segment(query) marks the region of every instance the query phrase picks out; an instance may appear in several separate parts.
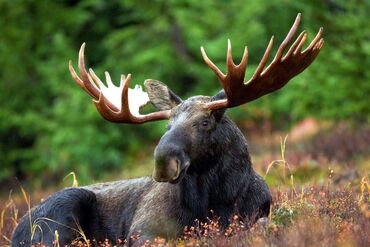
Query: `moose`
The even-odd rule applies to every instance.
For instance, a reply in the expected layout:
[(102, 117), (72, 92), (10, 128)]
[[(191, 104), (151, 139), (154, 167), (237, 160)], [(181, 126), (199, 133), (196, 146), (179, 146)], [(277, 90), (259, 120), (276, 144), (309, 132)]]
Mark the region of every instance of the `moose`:
[[(99, 79), (92, 69), (86, 70), (84, 54), (85, 44), (80, 47), (78, 65), (80, 76), (78, 76), (70, 60), (69, 69), (72, 77), (82, 89), (91, 96), (98, 111), (106, 120), (117, 123), (139, 124), (151, 121), (168, 120), (167, 130), (160, 140), (154, 151), (155, 164), (152, 178), (148, 177), (97, 184), (83, 187), (66, 188), (48, 197), (23, 216), (13, 234), (11, 246), (29, 246), (36, 243), (52, 245), (57, 233), (59, 244), (65, 246), (78, 237), (82, 232), (86, 238), (99, 241), (107, 239), (113, 243), (119, 239), (125, 239), (131, 244), (130, 236), (137, 234), (140, 241), (151, 240), (158, 236), (171, 239), (181, 236), (185, 226), (190, 226), (197, 220), (204, 222), (213, 215), (217, 216), (222, 227), (227, 228), (232, 216), (236, 214), (246, 221), (254, 222), (258, 219), (269, 215), (272, 198), (268, 187), (262, 178), (253, 170), (246, 139), (234, 123), (224, 114), (227, 108), (235, 107), (252, 101), (281, 88), (291, 79), (307, 68), (317, 56), (324, 43), (322, 27), (307, 48), (302, 49), (307, 37), (305, 30), (292, 43), (302, 15), (298, 14), (293, 25), (278, 49), (271, 63), (265, 68), (273, 46), (274, 37), (271, 38), (262, 58), (250, 80), (244, 81), (248, 58), (248, 51), (246, 46), (240, 64), (236, 65), (233, 60), (230, 40), (228, 40), (227, 59), (227, 73), (225, 74), (209, 59), (202, 46), (201, 53), (204, 61), (216, 75), (223, 88), (216, 96), (195, 96), (183, 100), (161, 82), (154, 80), (146, 80), (144, 84), (146, 93), (137, 87), (133, 89), (128, 88), (132, 75), (121, 76), (120, 86), (115, 86), (106, 71), (106, 85)], [(149, 101), (158, 111), (142, 115), (138, 111)]]

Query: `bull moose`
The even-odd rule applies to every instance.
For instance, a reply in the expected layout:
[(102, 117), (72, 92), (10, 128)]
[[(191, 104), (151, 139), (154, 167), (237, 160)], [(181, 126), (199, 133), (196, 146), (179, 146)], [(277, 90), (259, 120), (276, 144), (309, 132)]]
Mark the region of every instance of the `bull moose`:
[[(302, 50), (306, 37), (305, 30), (300, 34), (285, 53), (298, 28), (301, 16), (298, 14), (288, 34), (279, 47), (271, 63), (265, 68), (272, 48), (274, 36), (270, 41), (262, 58), (251, 79), (244, 81), (249, 51), (245, 48), (240, 64), (236, 65), (233, 60), (230, 41), (228, 41), (227, 60), (227, 73), (225, 74), (209, 59), (202, 46), (201, 53), (204, 61), (215, 73), (223, 88), (218, 94), (212, 97), (204, 96), (196, 96), (183, 100), (169, 89), (165, 84), (155, 80), (146, 80), (144, 84), (146, 93), (139, 89), (129, 89), (129, 83), (132, 75), (122, 76), (118, 87), (113, 84), (108, 73), (106, 73), (106, 85), (98, 78), (92, 69), (86, 71), (84, 57), (85, 43), (80, 47), (78, 65), (80, 77), (75, 71), (70, 60), (69, 65), (70, 73), (79, 86), (91, 96), (97, 109), (105, 119), (112, 122), (138, 124), (152, 121), (168, 119), (168, 127), (154, 151), (155, 164), (152, 178), (148, 177), (97, 184), (83, 187), (63, 189), (44, 200), (21, 219), (12, 236), (12, 246), (27, 246), (40, 242), (50, 246), (55, 239), (55, 232), (58, 232), (60, 244), (65, 245), (77, 238), (81, 231), (90, 239), (116, 241), (121, 238), (129, 241), (131, 235), (138, 234), (140, 242), (158, 236), (168, 238), (175, 238), (181, 235), (185, 226), (191, 226), (195, 220), (204, 221), (212, 215), (218, 216), (222, 228), (227, 226), (233, 213), (252, 221), (268, 215), (270, 210), (271, 197), (268, 187), (262, 178), (253, 170), (246, 139), (234, 123), (224, 114), (226, 109), (244, 104), (281, 88), (292, 78), (300, 73), (313, 62), (323, 45), (322, 27), (307, 48)], [(143, 115), (139, 113), (140, 108), (149, 102), (159, 111)]]

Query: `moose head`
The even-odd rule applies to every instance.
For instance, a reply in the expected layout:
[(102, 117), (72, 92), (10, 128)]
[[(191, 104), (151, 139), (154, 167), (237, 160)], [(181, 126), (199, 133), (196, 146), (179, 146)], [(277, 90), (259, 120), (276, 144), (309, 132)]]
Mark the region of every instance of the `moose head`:
[[(156, 181), (177, 183), (196, 159), (210, 152), (203, 147), (209, 148), (215, 138), (215, 133), (219, 132), (218, 123), (222, 120), (225, 109), (238, 106), (252, 101), (277, 90), (286, 85), (288, 81), (307, 68), (317, 56), (324, 43), (321, 28), (308, 47), (301, 51), (307, 37), (305, 31), (301, 32), (284, 56), (284, 53), (291, 42), (298, 28), (301, 16), (298, 14), (292, 27), (278, 49), (271, 63), (265, 68), (273, 46), (274, 36), (270, 41), (260, 62), (253, 75), (248, 81), (244, 80), (248, 59), (248, 50), (246, 46), (240, 63), (236, 65), (232, 57), (232, 46), (228, 39), (227, 60), (227, 73), (225, 74), (209, 59), (203, 47), (200, 48), (204, 61), (214, 72), (223, 88), (218, 94), (212, 97), (196, 96), (183, 101), (164, 84), (155, 80), (146, 80), (144, 84), (147, 93), (141, 91), (140, 87), (130, 88), (131, 74), (121, 76), (121, 81), (119, 87), (114, 86), (107, 71), (106, 76), (107, 86), (98, 78), (91, 68), (88, 72), (85, 68), (84, 54), (85, 44), (81, 46), (78, 65), (81, 78), (77, 75), (70, 60), (69, 67), (70, 73), (79, 86), (91, 96), (97, 109), (104, 118), (109, 121), (119, 123), (141, 124), (150, 121), (168, 119), (168, 130), (161, 139), (155, 150), (155, 159), (156, 163), (153, 176)], [(150, 101), (159, 111), (143, 115), (138, 110)], [(192, 166), (191, 170), (200, 169)]]

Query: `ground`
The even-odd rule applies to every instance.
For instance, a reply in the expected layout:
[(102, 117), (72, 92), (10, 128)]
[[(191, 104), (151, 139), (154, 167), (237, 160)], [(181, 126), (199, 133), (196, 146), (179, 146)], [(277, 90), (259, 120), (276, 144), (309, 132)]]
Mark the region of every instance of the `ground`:
[[(369, 149), (370, 145), (370, 131), (368, 127), (352, 128), (347, 125), (341, 124), (329, 127), (324, 129), (315, 127), (312, 123), (308, 122), (298, 126), (290, 132), (291, 138), (275, 132), (263, 138), (256, 138), (250, 134), (250, 147), (255, 169), (265, 178), (271, 189), (273, 200), (271, 213), (268, 219), (263, 219), (251, 226), (241, 222), (236, 215), (227, 231), (221, 231), (218, 226), (217, 218), (211, 219), (206, 223), (197, 223), (195, 227), (184, 229), (184, 236), (180, 239), (167, 242), (163, 239), (157, 239), (152, 243), (147, 243), (147, 246), (306, 246), (370, 246), (370, 203), (369, 199), (370, 185), (369, 177), (370, 165)], [(8, 197), (2, 196), (0, 200), (0, 246), (9, 246), (11, 234), (19, 219), (31, 205), (35, 204), (44, 196), (50, 194), (53, 189), (46, 191), (24, 191), (20, 184)], [(122, 173), (127, 177), (150, 174), (152, 168), (149, 161), (142, 166), (125, 168)], [(86, 240), (82, 237), (74, 242), (71, 246), (86, 246)], [(98, 244), (91, 242), (95, 246), (113, 246), (108, 243), (102, 243)], [(300, 128), (304, 129), (303, 133), (310, 133), (300, 136)], [(116, 246), (123, 246), (124, 242), (119, 242)], [(307, 131), (307, 125), (311, 126), (312, 130)], [(140, 153), (136, 159), (143, 159)]]

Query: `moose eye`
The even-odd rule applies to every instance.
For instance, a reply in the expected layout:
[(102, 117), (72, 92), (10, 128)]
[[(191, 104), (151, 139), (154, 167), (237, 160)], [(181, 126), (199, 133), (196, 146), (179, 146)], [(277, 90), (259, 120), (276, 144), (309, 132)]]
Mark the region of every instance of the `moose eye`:
[(203, 127), (207, 127), (209, 125), (209, 121), (207, 120), (203, 120), (201, 124), (202, 124)]

